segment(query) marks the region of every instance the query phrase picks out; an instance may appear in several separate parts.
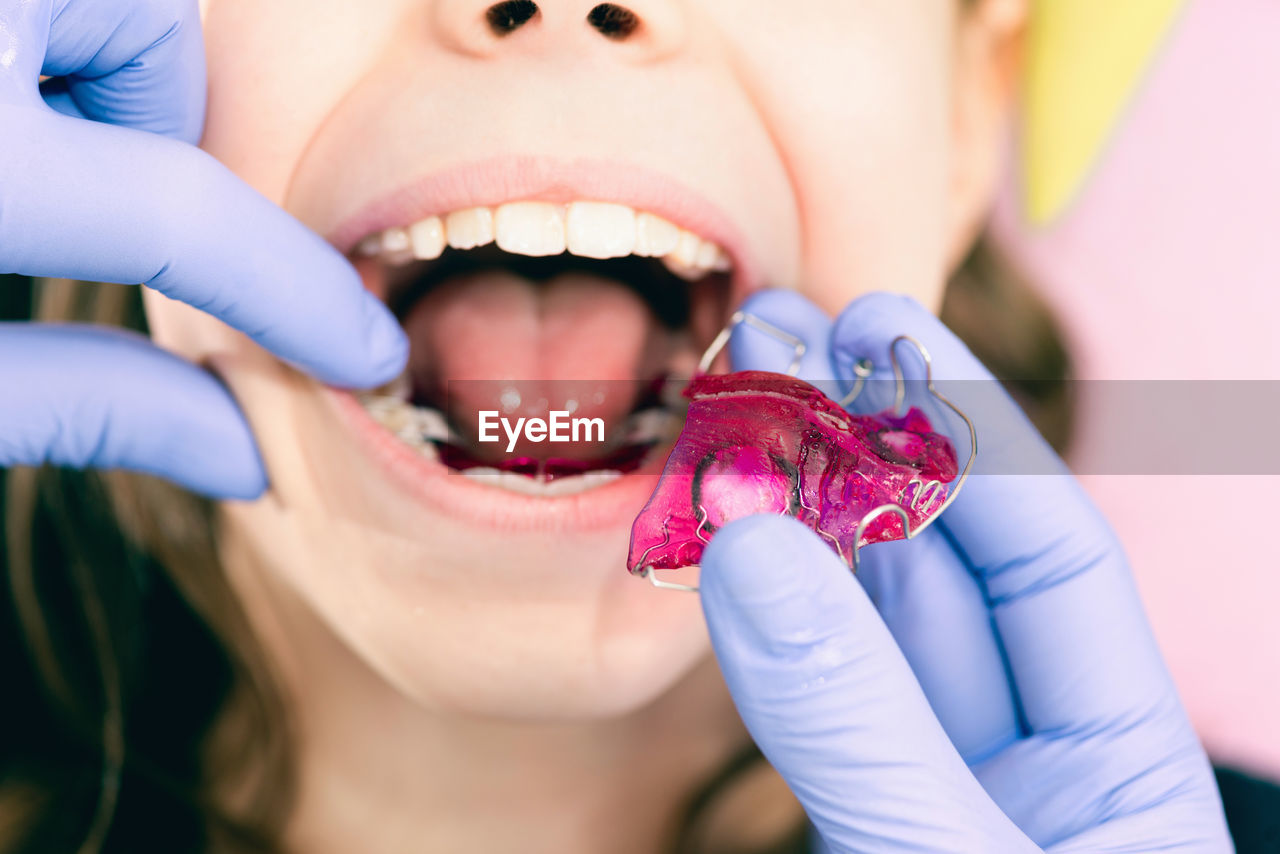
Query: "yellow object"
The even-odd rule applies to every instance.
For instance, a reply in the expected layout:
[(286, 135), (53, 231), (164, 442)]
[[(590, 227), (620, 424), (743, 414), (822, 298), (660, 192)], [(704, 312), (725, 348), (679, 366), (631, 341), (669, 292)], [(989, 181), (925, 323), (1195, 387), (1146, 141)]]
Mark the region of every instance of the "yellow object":
[(1057, 216), (1072, 201), (1110, 139), (1132, 95), (1183, 4), (1183, 0), (1035, 0), (1030, 24), (1024, 99), (1023, 162), (1026, 212), (1033, 223), (1044, 224)]

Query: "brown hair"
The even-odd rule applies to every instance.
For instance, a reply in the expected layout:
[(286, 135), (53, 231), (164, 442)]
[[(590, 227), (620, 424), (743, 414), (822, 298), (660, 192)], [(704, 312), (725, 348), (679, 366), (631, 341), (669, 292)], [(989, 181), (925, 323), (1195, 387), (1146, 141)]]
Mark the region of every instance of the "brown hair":
[[(212, 502), (157, 479), (125, 472), (77, 472), (47, 468), (10, 470), (3, 500), (6, 550), (0, 561), (6, 583), (0, 597), (10, 599), (0, 626), (0, 654), (19, 658), (4, 672), (16, 675), (3, 714), (5, 773), (0, 780), (0, 851), (191, 850), (269, 851), (290, 807), (293, 789), (288, 720), (280, 693), (217, 559), (217, 523)], [(41, 283), (36, 315), (43, 320), (88, 320), (145, 330), (138, 289), (51, 280)]]
[[(0, 725), (5, 770), (0, 780), (0, 851), (272, 851), (291, 807), (294, 783), (287, 711), (269, 667), (217, 561), (217, 519), (212, 503), (154, 478), (123, 472), (75, 472), (46, 468), (11, 470), (3, 497), (6, 548), (1, 558), (0, 651), (11, 679)], [(1068, 435), (1071, 403), (1066, 393), (1069, 362), (1055, 325), (1037, 296), (984, 244), (979, 244), (947, 289), (942, 316), (1022, 401), (1044, 434), (1060, 448)], [(42, 284), (37, 315), (46, 320), (89, 320), (146, 330), (137, 289), (57, 281)], [(678, 851), (696, 851), (700, 816), (759, 755), (749, 752), (692, 799)], [(778, 850), (800, 850), (794, 839)]]

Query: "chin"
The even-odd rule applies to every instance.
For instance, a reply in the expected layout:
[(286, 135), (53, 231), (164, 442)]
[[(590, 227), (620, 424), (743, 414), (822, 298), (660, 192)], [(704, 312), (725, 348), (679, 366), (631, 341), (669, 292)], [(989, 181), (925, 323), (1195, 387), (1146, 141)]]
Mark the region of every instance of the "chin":
[[(225, 521), (255, 556), (254, 573), (268, 573), (302, 609), (280, 608), (281, 596), (270, 597), (276, 611), (271, 619), (286, 626), (290, 644), (311, 669), (342, 669), (353, 664), (366, 669), (421, 708), (440, 713), (529, 721), (568, 721), (615, 717), (638, 711), (662, 696), (711, 652), (698, 597), (652, 587), (624, 571), (626, 531), (606, 528), (573, 536), (539, 531), (510, 532), (500, 536), (427, 515), (419, 536), (407, 538), (329, 514), (287, 509), (269, 499), (226, 507)], [(682, 572), (683, 580), (696, 583), (696, 568)]]

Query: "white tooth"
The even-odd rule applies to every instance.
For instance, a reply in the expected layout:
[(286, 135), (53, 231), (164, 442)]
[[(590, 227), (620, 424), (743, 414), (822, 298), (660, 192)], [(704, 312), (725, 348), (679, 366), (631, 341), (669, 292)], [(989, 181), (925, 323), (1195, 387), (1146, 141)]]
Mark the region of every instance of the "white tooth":
[(506, 252), (530, 256), (543, 256), (561, 254), (566, 248), (564, 206), (540, 202), (517, 202), (500, 206), (496, 212), (494, 229), (498, 246)]
[(394, 405), (399, 405), (399, 401), (394, 398), (373, 392), (362, 392), (357, 397), (364, 408), (381, 423), (382, 415)]
[(360, 401), (372, 418), (404, 443), (414, 448), (421, 456), (437, 461), (439, 457), (434, 445), (424, 436), (422, 424), (422, 413), (431, 411), (417, 408), (394, 397), (373, 393), (364, 393), (359, 396)]
[(621, 477), (621, 472), (610, 470), (598, 470), (578, 475), (558, 478), (547, 483), (544, 494), (554, 496), (561, 496), (581, 493), (597, 487)]
[(362, 239), (358, 245), (358, 254), (370, 257), (378, 255), (382, 250), (382, 234), (372, 234)]
[(701, 280), (707, 275), (707, 271), (702, 268), (687, 266), (669, 255), (662, 259), (663, 263), (669, 271), (678, 277), (688, 282), (696, 282)]
[(546, 496), (548, 482), (512, 472), (499, 472), (497, 476), (489, 482), (493, 485), (511, 491), (529, 495)]
[(447, 441), (450, 437), (451, 432), (442, 413), (435, 409), (420, 407), (415, 407), (415, 427), (420, 436), (425, 440), (436, 440)]
[(368, 406), (369, 413), (381, 424), (393, 433), (399, 434), (408, 423), (411, 417), (411, 407), (407, 404), (402, 404), (394, 399), (384, 397), (371, 402)]
[(709, 270), (697, 264), (705, 242), (690, 232), (681, 229), (678, 243), (675, 249), (662, 258), (664, 265), (674, 274), (688, 281), (696, 281), (704, 277)]
[(360, 395), (361, 402), (367, 407), (377, 407), (391, 404), (400, 405), (404, 403), (409, 399), (411, 392), (411, 381), (407, 369), (391, 381), (381, 386)]
[(632, 253), (636, 242), (636, 214), (632, 208), (617, 204), (594, 202), (574, 202), (568, 206), (566, 217), (566, 235), (568, 251), (574, 255), (601, 259), (627, 256)]
[(667, 379), (662, 384), (659, 391), (659, 398), (662, 406), (678, 414), (682, 424), (686, 409), (686, 400), (683, 393), (688, 382), (674, 378), (680, 376), (691, 377), (694, 371), (692, 366), (678, 364)]
[(408, 234), (412, 247), (413, 254), (416, 259), (427, 260), (438, 258), (444, 250), (446, 243), (443, 221), (439, 217), (433, 216), (415, 223), (408, 228)]
[(732, 261), (729, 255), (722, 248), (718, 248), (717, 256), (711, 270), (718, 272), (729, 272), (732, 268)]
[(389, 387), (387, 393), (394, 397), (399, 403), (408, 404), (410, 398), (412, 393), (412, 382), (406, 371), (399, 376)]
[(381, 252), (389, 254), (396, 254), (404, 252), (410, 249), (410, 239), (404, 228), (394, 227), (385, 230), (381, 236)]
[(522, 494), (542, 497), (561, 496), (582, 493), (621, 477), (620, 471), (602, 470), (546, 481), (511, 472), (505, 472), (489, 467), (476, 467), (460, 472), (463, 476), (487, 485)]
[(671, 255), (663, 257), (662, 262), (669, 271), (678, 277), (688, 282), (696, 282), (706, 277), (707, 271), (701, 269), (693, 266), (689, 266), (684, 264)]
[(449, 246), (459, 249), (470, 249), (486, 245), (494, 240), (494, 226), (492, 210), (486, 207), (475, 207), (452, 212), (445, 218), (445, 229)]
[(412, 259), (412, 253), (408, 234), (403, 228), (393, 227), (384, 231), (381, 236), (380, 254), (383, 261), (388, 264), (395, 265), (403, 265)]
[(720, 248), (715, 244), (709, 241), (703, 241), (700, 246), (695, 262), (695, 266), (705, 270), (709, 270), (713, 269), (721, 252)]
[(487, 467), (475, 467), (461, 471), (463, 476), (478, 482), (527, 495), (539, 495), (543, 493), (544, 483), (530, 477)]
[(425, 446), (427, 442), (411, 424), (395, 432), (398, 439), (405, 443), (417, 448)]
[(676, 247), (666, 256), (684, 267), (692, 268), (696, 266), (698, 257), (703, 241), (691, 232), (681, 229)]
[(634, 254), (649, 257), (662, 257), (674, 251), (680, 241), (680, 229), (671, 222), (650, 213), (640, 212), (636, 219), (636, 236)]
[(664, 440), (676, 437), (682, 424), (682, 418), (675, 412), (664, 408), (655, 407), (632, 414), (627, 425), (626, 441), (630, 443), (638, 443)]

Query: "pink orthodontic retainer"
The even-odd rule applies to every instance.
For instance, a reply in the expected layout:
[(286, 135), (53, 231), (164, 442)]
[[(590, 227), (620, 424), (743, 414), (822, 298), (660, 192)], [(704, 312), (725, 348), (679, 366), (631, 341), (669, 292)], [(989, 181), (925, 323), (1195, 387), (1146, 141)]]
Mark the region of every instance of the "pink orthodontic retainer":
[[(909, 335), (896, 337), (889, 348), (897, 388), (893, 407), (874, 415), (855, 415), (846, 411), (863, 390), (873, 367), (865, 361), (855, 366), (856, 383), (838, 404), (813, 385), (796, 378), (806, 348), (802, 340), (760, 318), (739, 311), (711, 344), (683, 395), (690, 400), (685, 425), (668, 458), (657, 487), (633, 524), (627, 569), (661, 588), (697, 592), (697, 587), (660, 580), (655, 572), (699, 565), (703, 549), (720, 526), (747, 515), (769, 512), (792, 516), (817, 533), (856, 573), (863, 545), (912, 538), (928, 527), (953, 501), (966, 480), (977, 453), (976, 431), (969, 417), (934, 388), (931, 359), (926, 349)], [(902, 412), (907, 389), (895, 348), (901, 343), (911, 344), (925, 361), (927, 392), (960, 417), (968, 429), (972, 452), (961, 472), (951, 440), (934, 430), (926, 414), (914, 406)], [(739, 325), (747, 325), (793, 348), (793, 358), (786, 375), (753, 370), (713, 376), (709, 369)]]

